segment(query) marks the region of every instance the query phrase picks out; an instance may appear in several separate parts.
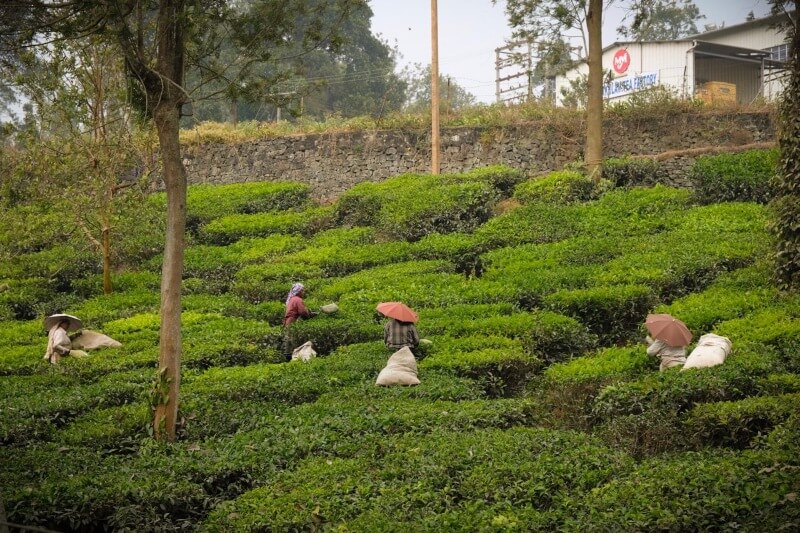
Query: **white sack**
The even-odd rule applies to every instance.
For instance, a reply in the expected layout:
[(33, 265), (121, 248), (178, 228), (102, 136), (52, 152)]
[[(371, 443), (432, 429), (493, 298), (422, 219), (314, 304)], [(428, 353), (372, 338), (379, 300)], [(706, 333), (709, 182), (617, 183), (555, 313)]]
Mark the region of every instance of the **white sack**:
[(91, 351), (103, 347), (122, 347), (121, 343), (108, 336), (98, 332), (84, 329), (77, 337), (72, 340), (72, 348), (76, 350), (86, 350)]
[(292, 361), (296, 360), (300, 360), (306, 363), (317, 356), (316, 352), (313, 348), (311, 340), (307, 342), (298, 347), (293, 350), (292, 357)]
[(727, 337), (723, 337), (715, 334), (708, 334), (701, 336), (696, 347), (689, 355), (682, 369), (711, 367), (722, 364), (730, 353), (732, 348), (731, 342)]
[(332, 314), (338, 312), (339, 308), (337, 304), (335, 303), (329, 303), (331, 304), (327, 304), (320, 307), (321, 312), (325, 313), (326, 314)]
[(376, 385), (390, 386), (393, 385), (418, 385), (420, 382), (417, 376), (417, 366), (416, 361), (412, 352), (408, 347), (403, 347), (392, 355), (389, 359), (386, 366), (380, 372), (376, 380)]

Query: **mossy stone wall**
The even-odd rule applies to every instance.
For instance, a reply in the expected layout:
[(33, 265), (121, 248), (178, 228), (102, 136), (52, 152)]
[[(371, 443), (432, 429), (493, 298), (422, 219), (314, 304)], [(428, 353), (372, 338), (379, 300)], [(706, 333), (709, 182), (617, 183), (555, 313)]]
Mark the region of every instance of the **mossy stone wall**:
[[(430, 168), (430, 132), (421, 130), (374, 130), (370, 131), (313, 134), (261, 139), (238, 144), (193, 144), (185, 147), (184, 158), (190, 184), (207, 183), (221, 184), (256, 181), (296, 181), (309, 184), (315, 197), (321, 199), (333, 199), (356, 184), (365, 181), (380, 181), (388, 177), (405, 173), (427, 173)], [(502, 126), (444, 128), (441, 133), (441, 172), (461, 172), (488, 165), (503, 164), (535, 174), (560, 169), (564, 164), (582, 159), (585, 129), (582, 120), (566, 121), (562, 119)], [(606, 157), (659, 154), (664, 152), (715, 146), (738, 146), (758, 142), (773, 142), (776, 137), (774, 121), (769, 113), (714, 113), (702, 112), (648, 117), (608, 118), (605, 124), (604, 152)], [(667, 170), (666, 185), (690, 187), (687, 172), (695, 158), (677, 155), (661, 163)]]

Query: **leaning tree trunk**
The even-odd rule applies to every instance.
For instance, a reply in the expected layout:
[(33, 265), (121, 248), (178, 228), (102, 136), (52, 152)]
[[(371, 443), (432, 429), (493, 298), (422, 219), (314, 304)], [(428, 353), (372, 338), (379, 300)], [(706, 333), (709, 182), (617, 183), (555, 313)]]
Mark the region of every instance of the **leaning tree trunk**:
[(589, 0), (589, 8), (587, 16), (587, 24), (589, 37), (588, 64), (589, 69), (586, 117), (586, 137), (585, 164), (590, 176), (596, 184), (602, 177), (603, 142), (602, 137), (602, 82), (603, 78), (602, 65), (602, 0)]
[(788, 25), (789, 45), (790, 56), (788, 62), (789, 74), (782, 98), (779, 140), (780, 152), (780, 160), (776, 191), (776, 198), (773, 204), (775, 215), (773, 230), (777, 238), (776, 265), (776, 274), (778, 285), (783, 291), (800, 292), (800, 32), (797, 27), (797, 18), (795, 14), (792, 24)]

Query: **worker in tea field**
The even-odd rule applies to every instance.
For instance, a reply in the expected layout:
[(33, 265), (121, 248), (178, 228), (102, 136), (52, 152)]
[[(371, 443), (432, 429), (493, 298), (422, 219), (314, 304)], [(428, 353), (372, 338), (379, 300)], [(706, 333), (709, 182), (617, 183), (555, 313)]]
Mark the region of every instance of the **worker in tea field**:
[(648, 335), (645, 341), (650, 345), (647, 349), (647, 355), (660, 357), (660, 370), (663, 371), (669, 368), (682, 367), (686, 361), (686, 349), (693, 336), (691, 332), (683, 322), (668, 314), (648, 314), (645, 325), (652, 338)]
[(300, 319), (308, 319), (318, 314), (309, 310), (306, 306), (303, 299), (305, 295), (305, 286), (301, 283), (295, 283), (290, 290), (285, 301), (286, 307), (283, 323), (283, 348), (284, 356), (287, 361), (291, 360), (293, 350), (299, 345), (293, 341), (291, 333), (291, 324)]
[(645, 341), (649, 344), (647, 350), (647, 354), (653, 356), (659, 357), (660, 361), (660, 371), (675, 367), (682, 367), (686, 361), (686, 346), (671, 346), (662, 340), (656, 339), (654, 340), (648, 336)]
[(46, 360), (53, 364), (58, 363), (61, 357), (68, 355), (71, 349), (71, 340), (66, 332), (69, 325), (69, 320), (63, 319), (48, 332), (48, 342), (44, 358)]
[(384, 326), (384, 342), (388, 349), (394, 352), (404, 347), (408, 347), (417, 356), (417, 351), (420, 341), (420, 337), (415, 324), (419, 319), (417, 313), (401, 302), (386, 302), (379, 304), (376, 308), (377, 311), (389, 319)]

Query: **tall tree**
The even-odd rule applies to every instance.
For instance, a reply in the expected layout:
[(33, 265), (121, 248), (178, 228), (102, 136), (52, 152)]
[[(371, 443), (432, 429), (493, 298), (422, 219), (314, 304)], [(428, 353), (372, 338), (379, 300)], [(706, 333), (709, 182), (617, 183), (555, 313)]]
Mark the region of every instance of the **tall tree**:
[[(431, 65), (423, 66), (417, 63), (411, 68), (405, 69), (404, 73), (408, 86), (406, 109), (413, 111), (419, 111), (430, 109), (431, 101)], [(457, 111), (474, 104), (476, 100), (475, 96), (462, 87), (450, 77), (444, 74), (439, 74), (440, 99), (440, 110), (444, 112)]]
[(121, 193), (139, 182), (125, 178), (137, 160), (150, 162), (151, 158), (138, 152), (139, 143), (135, 142), (126, 101), (126, 83), (122, 60), (113, 47), (94, 36), (81, 39), (59, 41), (48, 46), (46, 54), (28, 53), (21, 55), (15, 67), (5, 66), (14, 72), (16, 90), (31, 103), (30, 112), (35, 118), (36, 129), (20, 129), (17, 141), (33, 134), (36, 142), (25, 142), (28, 152), (35, 152), (26, 174), (39, 184), (38, 191), (64, 213), (65, 221), (70, 220), (80, 229), (95, 252), (102, 256), (104, 293), (111, 293), (112, 245), (112, 228)]
[[(278, 47), (293, 46), (297, 51), (320, 47), (334, 49), (340, 44), (336, 29), (354, 5), (363, 5), (364, 0), (254, 0), (235, 2), (219, 0), (74, 0), (67, 2), (52, 2), (41, 0), (19, 0), (0, 5), (0, 46), (11, 44), (11, 50), (27, 45), (44, 45), (54, 39), (72, 39), (91, 35), (116, 44), (136, 88), (141, 111), (154, 122), (160, 148), (163, 178), (167, 199), (167, 224), (161, 285), (161, 319), (158, 382), (154, 397), (154, 433), (159, 438), (174, 439), (178, 414), (181, 343), (181, 294), (186, 216), (186, 172), (182, 162), (179, 138), (179, 124), (182, 108), (191, 100), (185, 86), (184, 74), (191, 65), (204, 70), (204, 80), (226, 79), (245, 90), (268, 90), (273, 78), (257, 67), (270, 60)], [(232, 36), (238, 51), (236, 69), (220, 60), (220, 45), (223, 36)]]
[(787, 64), (789, 73), (784, 86), (780, 110), (780, 124), (779, 137), (780, 157), (775, 199), (773, 205), (775, 216), (773, 227), (777, 242), (776, 261), (776, 274), (779, 287), (785, 291), (800, 292), (800, 36), (795, 0), (771, 0), (773, 15), (779, 15), (779, 27), (786, 32), (789, 49)]
[(622, 24), (616, 30), (621, 36), (637, 41), (649, 41), (672, 40), (677, 39), (698, 33), (697, 22), (705, 18), (692, 0), (644, 0), (626, 16), (623, 22), (632, 17), (631, 25)]
[(580, 31), (588, 54), (587, 60), (589, 68), (587, 91), (586, 120), (586, 140), (584, 160), (588, 173), (598, 183), (602, 174), (602, 18), (603, 0), (507, 0), (506, 11), (510, 24), (514, 30), (514, 37), (534, 42), (545, 40), (551, 42), (561, 41), (565, 31), (574, 30)]

